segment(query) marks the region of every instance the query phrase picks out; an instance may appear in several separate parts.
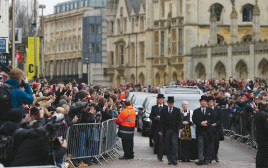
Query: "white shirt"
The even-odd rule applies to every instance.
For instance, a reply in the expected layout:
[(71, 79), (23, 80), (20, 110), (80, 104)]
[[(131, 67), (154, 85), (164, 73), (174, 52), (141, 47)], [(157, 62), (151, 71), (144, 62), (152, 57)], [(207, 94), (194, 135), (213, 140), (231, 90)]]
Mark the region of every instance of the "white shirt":
[(204, 114), (206, 114), (206, 106), (205, 108), (201, 107), (201, 112)]
[(159, 103), (158, 108), (163, 107), (163, 103), (161, 106)]

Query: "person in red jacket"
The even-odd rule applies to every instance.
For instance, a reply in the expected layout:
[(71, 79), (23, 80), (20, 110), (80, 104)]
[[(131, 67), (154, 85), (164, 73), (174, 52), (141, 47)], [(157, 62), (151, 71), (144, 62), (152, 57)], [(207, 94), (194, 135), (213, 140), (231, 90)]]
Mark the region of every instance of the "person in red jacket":
[(119, 130), (118, 135), (122, 140), (122, 143), (124, 152), (124, 156), (119, 159), (125, 160), (128, 159), (133, 159), (134, 157), (133, 147), (134, 145), (134, 140), (133, 142), (135, 127), (136, 113), (135, 111), (131, 105), (130, 101), (125, 101), (125, 105), (124, 103), (125, 109), (123, 109), (116, 120), (116, 124), (120, 125), (119, 126)]

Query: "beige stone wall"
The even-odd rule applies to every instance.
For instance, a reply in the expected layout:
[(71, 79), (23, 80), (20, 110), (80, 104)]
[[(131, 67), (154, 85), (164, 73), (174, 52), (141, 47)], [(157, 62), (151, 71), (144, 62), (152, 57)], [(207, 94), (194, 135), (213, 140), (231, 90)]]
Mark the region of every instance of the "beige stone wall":
[[(114, 52), (114, 62), (118, 63), (119, 59), (119, 55), (117, 52), (115, 42), (120, 39), (125, 40), (125, 60), (130, 60), (131, 52), (128, 46), (136, 42), (136, 37), (133, 31), (138, 33), (138, 41), (145, 41), (145, 53), (146, 60), (143, 66), (138, 66), (138, 78), (141, 71), (145, 75), (145, 85), (151, 84), (158, 86), (177, 80), (188, 79), (195, 77), (195, 69), (199, 62), (210, 67), (205, 69), (207, 78), (213, 76), (215, 72), (215, 67), (220, 60), (228, 61), (233, 64), (237, 63), (241, 60), (249, 56), (241, 55), (234, 57), (230, 57), (231, 49), (227, 48), (229, 57), (217, 57), (210, 54), (207, 59), (201, 58), (196, 58), (193, 62), (192, 57), (193, 53), (191, 48), (198, 46), (208, 44), (210, 36), (210, 7), (214, 4), (221, 4), (223, 8), (220, 21), (217, 22), (217, 34), (223, 37), (225, 42), (229, 45), (231, 40), (230, 27), (230, 15), (232, 11), (232, 5), (230, 0), (158, 0), (146, 1), (146, 23), (144, 32), (139, 30), (139, 20), (136, 27), (136, 21), (132, 32), (132, 19), (134, 15), (133, 11), (128, 11), (125, 0), (119, 0), (119, 4), (117, 10), (116, 15), (108, 17), (110, 20), (114, 20), (114, 34), (109, 36), (107, 44), (108, 53)], [(109, 73), (114, 86), (128, 82), (136, 78), (136, 70), (135, 66), (125, 66), (114, 65), (109, 67)], [(253, 31), (252, 22), (242, 22), (242, 7), (247, 4), (255, 5), (255, 0), (236, 0), (235, 5), (238, 16), (237, 22), (238, 24), (238, 39), (239, 43), (246, 35), (252, 35)], [(170, 30), (175, 29), (177, 30), (181, 28), (183, 30), (182, 43), (183, 50), (182, 54), (169, 52), (169, 48), (173, 41), (170, 39), (169, 28), (167, 22), (170, 11), (172, 12), (171, 26)], [(268, 20), (267, 13), (268, 3), (264, 0), (258, 0), (259, 7), (261, 12), (260, 21), (261, 19), (261, 40), (268, 39)], [(156, 55), (155, 36), (154, 32), (159, 32), (159, 42), (161, 39), (160, 32), (163, 31), (165, 35), (164, 41), (165, 45), (163, 57)], [(224, 64), (227, 70), (226, 74), (236, 76), (234, 65), (230, 66), (225, 62)], [(122, 18), (123, 29), (126, 18), (126, 23), (127, 31), (122, 34), (119, 33), (120, 25), (118, 22)], [(179, 38), (178, 33), (175, 42), (178, 51)], [(248, 66), (248, 72), (254, 67), (257, 74), (256, 65), (252, 66)], [(251, 59), (245, 60), (245, 64), (250, 64)], [(120, 16), (120, 9), (123, 8), (123, 17)], [(248, 73), (249, 77), (255, 76), (251, 73)], [(161, 47), (159, 43), (159, 53)], [(261, 58), (266, 58), (266, 55)], [(137, 49), (139, 51), (139, 45)]]
[[(80, 75), (81, 78), (83, 72), (82, 61), (82, 46), (83, 42), (82, 31), (82, 23), (83, 16), (85, 11), (92, 9), (93, 8), (83, 8), (79, 9), (46, 16), (44, 21), (45, 25), (44, 32), (45, 50), (46, 76), (54, 75), (52, 76), (57, 76), (57, 72), (58, 68), (56, 67), (60, 66), (60, 71), (62, 71), (61, 66), (63, 64), (57, 64), (57, 62), (63, 62), (64, 67), (62, 72), (58, 75), (64, 74), (62, 75)], [(50, 62), (53, 62), (54, 67), (53, 68), (53, 73), (50, 72)], [(58, 42), (58, 49), (57, 51), (57, 40)], [(67, 64), (67, 68), (65, 68), (65, 64)], [(65, 42), (67, 43), (65, 48)], [(62, 47), (61, 44), (61, 39), (62, 41)]]

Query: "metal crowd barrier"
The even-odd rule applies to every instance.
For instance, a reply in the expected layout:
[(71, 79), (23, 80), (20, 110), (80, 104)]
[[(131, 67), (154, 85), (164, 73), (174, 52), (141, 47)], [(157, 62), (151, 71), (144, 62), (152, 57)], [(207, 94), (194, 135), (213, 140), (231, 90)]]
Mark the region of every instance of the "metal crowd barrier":
[(247, 116), (248, 117), (242, 116), (239, 112), (237, 113), (230, 113), (230, 110), (228, 109), (222, 109), (221, 113), (222, 115), (221, 116), (222, 124), (225, 136), (230, 138), (230, 140), (233, 140), (244, 144), (250, 149), (254, 147), (257, 148), (256, 137), (255, 123), (253, 115)]
[(112, 160), (117, 157), (114, 155), (116, 154), (120, 155), (117, 149), (117, 135), (116, 137), (117, 126), (114, 119), (112, 120), (108, 120), (102, 123), (77, 124), (74, 125), (68, 128), (66, 138), (68, 146), (67, 147), (67, 154), (64, 160), (69, 162), (74, 167), (73, 161), (77, 161), (77, 162), (95, 159), (98, 163), (102, 165), (100, 159), (103, 159), (107, 164), (108, 162), (104, 156), (109, 156)]

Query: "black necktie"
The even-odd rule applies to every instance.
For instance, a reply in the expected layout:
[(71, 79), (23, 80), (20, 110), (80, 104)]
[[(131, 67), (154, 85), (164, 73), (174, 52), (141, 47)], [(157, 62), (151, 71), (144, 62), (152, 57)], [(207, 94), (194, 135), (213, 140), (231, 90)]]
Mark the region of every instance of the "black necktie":
[(159, 111), (161, 111), (162, 107), (163, 106), (159, 106)]
[(203, 113), (205, 116), (205, 109), (203, 109)]
[(172, 109), (170, 107), (169, 114), (170, 116), (172, 112)]

